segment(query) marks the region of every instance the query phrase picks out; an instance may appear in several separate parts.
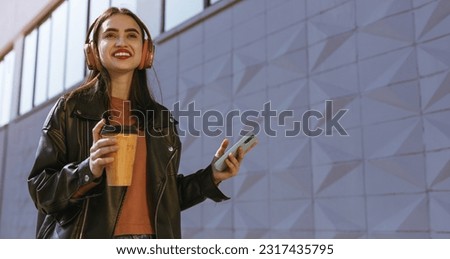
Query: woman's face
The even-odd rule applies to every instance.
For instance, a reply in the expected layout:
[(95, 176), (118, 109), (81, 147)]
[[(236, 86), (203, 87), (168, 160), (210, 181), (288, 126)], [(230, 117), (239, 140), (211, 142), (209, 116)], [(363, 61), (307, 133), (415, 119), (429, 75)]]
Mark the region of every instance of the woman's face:
[(99, 30), (98, 47), (99, 54), (102, 66), (106, 68), (110, 74), (113, 73), (123, 73), (133, 71), (138, 67), (141, 59), (143, 42), (142, 44), (143, 35), (140, 27), (132, 17), (122, 14), (117, 14), (110, 17), (103, 22)]

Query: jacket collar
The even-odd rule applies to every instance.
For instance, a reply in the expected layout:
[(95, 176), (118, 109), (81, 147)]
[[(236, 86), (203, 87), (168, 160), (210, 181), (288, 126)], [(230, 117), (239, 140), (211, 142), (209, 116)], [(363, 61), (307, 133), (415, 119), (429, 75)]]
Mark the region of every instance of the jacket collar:
[(96, 86), (89, 90), (85, 93), (81, 93), (75, 100), (74, 108), (72, 114), (73, 115), (90, 120), (94, 120), (98, 121), (101, 120), (103, 115), (107, 108), (104, 91), (99, 89), (98, 84)]
[[(105, 92), (97, 85), (84, 93), (82, 93), (74, 99), (74, 108), (72, 112), (72, 115), (89, 120), (97, 121), (101, 120), (105, 112), (108, 108), (107, 103)], [(164, 128), (169, 127), (170, 124), (178, 124), (178, 121), (174, 119), (170, 111), (165, 107), (157, 103), (153, 109), (153, 110), (147, 113), (148, 117), (148, 122), (151, 127), (156, 128)]]

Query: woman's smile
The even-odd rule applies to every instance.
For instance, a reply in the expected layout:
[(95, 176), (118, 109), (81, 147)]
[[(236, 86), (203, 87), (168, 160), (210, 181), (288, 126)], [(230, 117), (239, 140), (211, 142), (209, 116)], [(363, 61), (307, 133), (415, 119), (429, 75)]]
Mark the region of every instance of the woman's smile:
[(127, 59), (132, 56), (131, 52), (127, 51), (129, 50), (124, 49), (120, 49), (118, 50), (114, 52), (113, 51), (113, 56), (116, 58), (120, 59), (124, 60), (122, 59)]

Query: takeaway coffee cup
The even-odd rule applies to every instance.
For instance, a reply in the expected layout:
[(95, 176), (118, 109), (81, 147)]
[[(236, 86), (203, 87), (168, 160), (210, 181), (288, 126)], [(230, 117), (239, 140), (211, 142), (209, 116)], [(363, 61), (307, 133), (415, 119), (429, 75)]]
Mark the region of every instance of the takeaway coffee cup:
[(110, 186), (127, 186), (131, 185), (134, 162), (135, 158), (137, 139), (137, 130), (135, 126), (107, 125), (105, 125), (102, 129), (101, 133), (102, 137), (115, 137), (117, 140), (118, 150), (115, 152), (110, 154), (114, 159), (113, 163), (112, 163), (106, 167), (106, 171), (107, 183)]

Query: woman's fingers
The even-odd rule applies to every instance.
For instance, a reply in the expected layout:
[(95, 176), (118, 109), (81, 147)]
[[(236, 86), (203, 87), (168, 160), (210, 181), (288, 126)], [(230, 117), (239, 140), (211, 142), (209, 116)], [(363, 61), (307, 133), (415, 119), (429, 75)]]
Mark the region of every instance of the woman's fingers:
[(229, 141), (228, 139), (224, 139), (221, 144), (217, 151), (216, 150), (215, 158), (217, 159), (221, 157), (225, 152), (226, 148), (228, 147)]
[(93, 143), (90, 149), (89, 165), (92, 172), (96, 178), (100, 177), (103, 171), (104, 167), (114, 161), (113, 157), (109, 156), (109, 154), (118, 151), (117, 141), (115, 137), (102, 138), (100, 133), (105, 123), (104, 119), (100, 120), (94, 127), (92, 131), (93, 139)]
[(103, 119), (102, 119), (95, 125), (92, 131), (93, 139), (93, 143), (95, 144), (101, 137), (100, 133), (101, 131), (101, 130), (105, 124), (105, 120)]
[(108, 164), (113, 162), (114, 160), (114, 158), (112, 157), (105, 157), (103, 158), (98, 158), (93, 160), (93, 166), (96, 167), (104, 167)]
[(97, 142), (93, 143), (92, 148), (91, 146), (90, 152), (93, 153), (97, 152), (99, 150), (103, 149), (107, 148), (106, 149), (116, 146), (117, 142), (116, 138), (112, 137), (108, 138), (103, 138), (98, 140)]
[(91, 149), (91, 157), (95, 159), (103, 156), (113, 152), (116, 152), (118, 149), (117, 143), (115, 139), (100, 139)]

